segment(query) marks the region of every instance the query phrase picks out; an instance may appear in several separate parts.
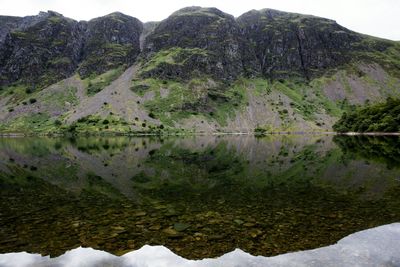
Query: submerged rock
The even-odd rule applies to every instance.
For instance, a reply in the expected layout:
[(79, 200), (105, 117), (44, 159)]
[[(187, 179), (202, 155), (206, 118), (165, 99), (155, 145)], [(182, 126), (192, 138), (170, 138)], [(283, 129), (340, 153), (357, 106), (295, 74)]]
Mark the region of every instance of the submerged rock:
[(181, 223), (175, 223), (173, 227), (174, 227), (175, 230), (179, 232), (184, 231), (190, 227), (190, 225), (189, 224)]

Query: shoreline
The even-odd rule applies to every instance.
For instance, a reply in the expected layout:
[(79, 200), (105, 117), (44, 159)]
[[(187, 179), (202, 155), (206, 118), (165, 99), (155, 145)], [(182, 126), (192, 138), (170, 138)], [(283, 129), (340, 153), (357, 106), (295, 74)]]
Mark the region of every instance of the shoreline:
[(400, 132), (391, 132), (387, 133), (383, 132), (367, 132), (363, 133), (353, 132), (348, 132), (344, 133), (336, 133), (336, 135), (340, 135), (355, 136), (389, 136), (400, 136)]
[(166, 132), (164, 133), (80, 133), (76, 134), (60, 133), (0, 133), (0, 138), (5, 137), (95, 137), (93, 136), (110, 137), (122, 136), (133, 137), (162, 136), (213, 136), (236, 135), (245, 135), (249, 136), (252, 135), (256, 137), (261, 137), (271, 135), (334, 135), (357, 136), (400, 136), (400, 132), (392, 132), (388, 133), (382, 132), (365, 132), (367, 133), (349, 132), (344, 133), (336, 132), (324, 132), (290, 131), (278, 131), (274, 132), (271, 132), (260, 134), (252, 132), (195, 132), (177, 133), (179, 132), (171, 133)]
[(288, 131), (277, 131), (275, 132), (270, 132), (262, 134), (258, 134), (253, 132), (189, 132), (183, 133), (175, 132), (167, 133), (169, 132), (159, 133), (79, 133), (75, 134), (63, 133), (0, 133), (0, 137), (76, 137), (74, 136), (81, 137), (104, 136), (104, 137), (111, 136), (131, 136), (135, 137), (146, 136), (212, 136), (235, 135), (252, 135), (258, 137), (266, 136), (271, 135), (335, 135), (339, 133), (333, 132), (317, 132), (295, 131), (292, 132)]

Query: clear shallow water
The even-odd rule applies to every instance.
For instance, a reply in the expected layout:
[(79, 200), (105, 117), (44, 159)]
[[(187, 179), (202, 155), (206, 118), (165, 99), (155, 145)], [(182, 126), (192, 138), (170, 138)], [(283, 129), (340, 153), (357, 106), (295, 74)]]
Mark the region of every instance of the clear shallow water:
[(357, 266), (369, 267), (384, 266), (400, 266), (400, 258), (398, 245), (400, 237), (400, 223), (395, 223), (374, 228), (355, 233), (340, 240), (337, 244), (312, 250), (284, 254), (272, 257), (253, 256), (238, 249), (216, 258), (197, 260), (187, 260), (175, 254), (163, 246), (150, 246), (146, 245), (141, 248), (118, 257), (103, 251), (80, 247), (67, 252), (59, 257), (53, 258), (36, 254), (29, 254), (25, 252), (16, 253), (0, 254), (0, 266), (5, 267), (20, 267), (43, 266), (72, 267), (110, 266), (119, 267), (169, 267), (173, 266), (186, 267), (259, 267), (272, 266), (276, 267), (305, 266), (309, 267), (332, 266), (352, 267)]
[(189, 259), (196, 259), (220, 256), (237, 248), (255, 255), (271, 256), (292, 251), (312, 249), (333, 244), (349, 234), (372, 227), (400, 221), (400, 199), (398, 195), (400, 187), (400, 141), (398, 137), (344, 137), (300, 135), (296, 136), (270, 136), (260, 139), (249, 136), (203, 136), (159, 139), (118, 137), (62, 138), (0, 138), (0, 253), (25, 251), (58, 257), (71, 249), (81, 246), (103, 250), (118, 255), (141, 248), (144, 244), (163, 245), (179, 255)]

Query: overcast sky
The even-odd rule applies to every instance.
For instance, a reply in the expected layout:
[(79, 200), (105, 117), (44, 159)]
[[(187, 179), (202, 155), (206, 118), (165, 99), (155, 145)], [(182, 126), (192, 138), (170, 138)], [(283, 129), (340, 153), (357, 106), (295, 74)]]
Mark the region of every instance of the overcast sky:
[(37, 14), (40, 11), (54, 10), (68, 17), (78, 20), (87, 20), (117, 11), (136, 17), (144, 22), (149, 21), (156, 21), (164, 19), (173, 12), (183, 7), (196, 5), (206, 7), (213, 6), (236, 17), (247, 11), (253, 9), (272, 8), (281, 10), (314, 15), (334, 19), (340, 24), (355, 31), (393, 40), (400, 40), (400, 0), (169, 0), (142, 0), (138, 1), (134, 0), (0, 0), (0, 14), (21, 16)]

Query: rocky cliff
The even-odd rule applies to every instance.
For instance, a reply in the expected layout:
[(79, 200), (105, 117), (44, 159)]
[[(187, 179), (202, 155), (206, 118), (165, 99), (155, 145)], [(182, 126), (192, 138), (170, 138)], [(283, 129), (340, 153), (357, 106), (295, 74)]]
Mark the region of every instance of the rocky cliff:
[(10, 32), (5, 36), (4, 41), (0, 46), (0, 84), (10, 84), (17, 82), (27, 83), (33, 91), (37, 86), (41, 87), (58, 81), (71, 75), (75, 70), (79, 60), (82, 42), (81, 27), (76, 21), (66, 18), (55, 12), (50, 12), (46, 13), (41, 13), (37, 16), (19, 19), (10, 29)]
[(284, 12), (268, 9), (264, 9), (259, 11), (253, 10), (246, 13), (241, 16), (237, 20), (242, 30), (245, 37), (252, 48), (256, 56), (259, 69), (263, 76), (271, 78), (297, 76), (308, 78), (322, 73), (327, 69), (349, 62), (351, 59), (351, 52), (357, 49), (367, 49), (367, 47), (361, 43), (364, 37), (360, 35), (350, 31), (331, 20), (310, 16)]
[(91, 74), (100, 74), (112, 69), (125, 65), (125, 67), (132, 65), (140, 52), (140, 46), (139, 39), (143, 29), (142, 23), (137, 19), (117, 12), (106, 16), (94, 19), (86, 23), (82, 22), (85, 28), (84, 39), (84, 44), (81, 52), (82, 56), (82, 61), (78, 71), (82, 77), (86, 77)]
[(86, 77), (92, 73), (100, 74), (106, 71), (123, 65), (128, 66), (133, 64), (140, 51), (139, 44), (139, 37), (142, 31), (142, 23), (138, 20), (120, 13), (115, 13), (86, 22), (80, 22), (67, 18), (56, 12), (43, 12), (36, 16), (22, 18), (12, 17), (0, 17), (2, 28), (0, 35), (0, 85), (7, 85), (17, 82), (29, 84), (33, 91), (38, 87), (42, 88), (70, 76), (77, 70), (82, 77)]
[(0, 131), (32, 131), (36, 132), (63, 131), (106, 131), (115, 132), (175, 130), (179, 129), (204, 132), (229, 131), (251, 132), (255, 129), (266, 131), (328, 131), (344, 111), (351, 109), (352, 105), (383, 100), (387, 97), (400, 95), (400, 43), (355, 33), (329, 19), (268, 9), (250, 11), (236, 18), (215, 8), (189, 7), (177, 11), (161, 22), (142, 23), (137, 19), (117, 12), (88, 21), (75, 21), (53, 11), (43, 12), (36, 16), (22, 17), (0, 16)]
[(188, 79), (194, 76), (204, 75), (208, 75), (217, 79), (233, 80), (245, 72), (248, 63), (243, 61), (243, 55), (246, 51), (246, 44), (240, 28), (233, 16), (226, 14), (215, 8), (188, 7), (175, 12), (169, 17), (163, 21), (147, 36), (144, 46), (144, 56), (147, 61), (144, 66), (142, 77), (179, 78)]

